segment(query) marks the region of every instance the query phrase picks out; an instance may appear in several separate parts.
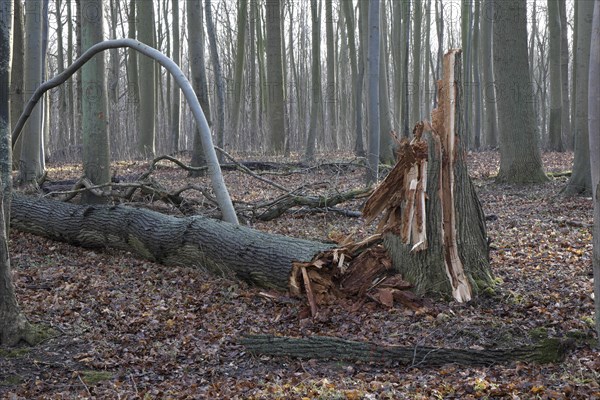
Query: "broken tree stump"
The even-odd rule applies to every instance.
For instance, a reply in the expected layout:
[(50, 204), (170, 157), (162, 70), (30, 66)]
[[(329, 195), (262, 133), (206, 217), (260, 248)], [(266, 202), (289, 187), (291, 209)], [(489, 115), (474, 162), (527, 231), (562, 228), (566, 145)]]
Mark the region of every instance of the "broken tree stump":
[(439, 104), (437, 109), (433, 110), (431, 124), (422, 122), (415, 127), (414, 138), (411, 142), (402, 141), (399, 146), (397, 164), (368, 200), (363, 210), (364, 217), (370, 221), (383, 214), (379, 229), (383, 236), (384, 244), (392, 259), (394, 268), (409, 282), (413, 284), (415, 293), (422, 295), (429, 294), (449, 296), (460, 302), (469, 301), (478, 292), (494, 283), (489, 264), (488, 247), (484, 214), (473, 185), (468, 175), (462, 139), (464, 123), (462, 119), (461, 67), (460, 50), (451, 50), (444, 56), (443, 79), (438, 82)]

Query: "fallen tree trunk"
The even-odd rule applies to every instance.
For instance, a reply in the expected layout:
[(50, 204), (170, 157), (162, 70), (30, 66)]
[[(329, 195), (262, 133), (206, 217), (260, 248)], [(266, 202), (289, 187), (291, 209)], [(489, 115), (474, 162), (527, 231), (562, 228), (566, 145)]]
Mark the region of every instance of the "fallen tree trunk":
[(414, 367), (419, 366), (438, 366), (452, 363), (473, 366), (489, 366), (495, 364), (517, 361), (544, 363), (562, 362), (566, 353), (572, 346), (572, 341), (562, 341), (558, 339), (545, 339), (536, 344), (504, 349), (488, 349), (484, 350), (439, 348), (422, 346), (396, 346), (344, 340), (339, 338), (315, 336), (304, 338), (281, 337), (269, 335), (253, 335), (242, 338), (240, 341), (251, 354), (310, 359), (333, 359), (347, 361), (357, 361), (381, 363), (393, 362)]
[(101, 248), (112, 247), (130, 251), (147, 259), (161, 263), (206, 268), (212, 272), (223, 273), (231, 272), (241, 279), (258, 286), (288, 291), (293, 262), (309, 262), (321, 252), (334, 246), (329, 244), (266, 233), (230, 223), (198, 216), (178, 218), (143, 209), (121, 206), (76, 205), (40, 198), (18, 195), (14, 195), (11, 212), (11, 226), (19, 230), (84, 247)]

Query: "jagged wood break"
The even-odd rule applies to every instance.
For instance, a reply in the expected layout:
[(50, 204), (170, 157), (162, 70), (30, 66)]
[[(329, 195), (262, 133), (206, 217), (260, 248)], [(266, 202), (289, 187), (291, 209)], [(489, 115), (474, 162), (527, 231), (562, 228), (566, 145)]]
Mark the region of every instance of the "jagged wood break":
[(438, 293), (451, 295), (459, 302), (469, 301), (476, 292), (494, 283), (489, 267), (488, 250), (484, 215), (473, 186), (468, 176), (461, 139), (463, 133), (460, 55), (461, 50), (451, 50), (444, 56), (443, 79), (438, 81), (439, 105), (431, 114), (432, 123), (420, 121), (415, 127), (413, 140), (400, 140), (397, 153), (399, 162), (368, 200), (363, 210), (366, 221), (370, 222), (381, 215), (378, 231), (383, 234), (385, 247), (392, 257), (394, 268), (399, 271), (406, 280), (415, 286), (414, 290), (419, 294)]

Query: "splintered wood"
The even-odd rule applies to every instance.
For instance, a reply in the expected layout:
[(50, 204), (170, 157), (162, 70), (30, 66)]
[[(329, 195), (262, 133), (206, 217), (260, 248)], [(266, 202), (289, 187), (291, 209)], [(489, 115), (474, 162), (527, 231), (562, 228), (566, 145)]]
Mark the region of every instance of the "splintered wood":
[(412, 246), (411, 251), (422, 251), (428, 248), (426, 229), (426, 211), (425, 206), (427, 182), (427, 169), (428, 145), (426, 141), (421, 138), (425, 129), (430, 130), (430, 125), (422, 121), (415, 126), (413, 140), (402, 139), (399, 144), (397, 152), (398, 162), (392, 170), (369, 198), (363, 210), (363, 214), (368, 224), (382, 213), (384, 213), (378, 226), (378, 232), (392, 232), (402, 238), (403, 243)]
[[(454, 187), (455, 183), (454, 170), (456, 158), (456, 142), (458, 138), (456, 132), (457, 98), (458, 87), (454, 69), (457, 55), (461, 50), (452, 50), (444, 56), (443, 80), (438, 81), (439, 105), (432, 113), (432, 124), (421, 121), (414, 127), (414, 137), (410, 142), (404, 138), (399, 144), (397, 154), (397, 164), (370, 197), (363, 210), (363, 214), (368, 224), (381, 215), (378, 232), (383, 233), (392, 233), (400, 238), (403, 244), (411, 246), (411, 253), (428, 251), (426, 203), (428, 196), (437, 196), (441, 204), (441, 217), (442, 247), (446, 274), (451, 284), (453, 297), (460, 302), (469, 301), (472, 297), (471, 288), (460, 259), (457, 244), (456, 215)], [(428, 154), (430, 150), (434, 157), (440, 160), (440, 182), (433, 182), (429, 190), (427, 180)], [(429, 143), (421, 137), (425, 131), (432, 131)]]

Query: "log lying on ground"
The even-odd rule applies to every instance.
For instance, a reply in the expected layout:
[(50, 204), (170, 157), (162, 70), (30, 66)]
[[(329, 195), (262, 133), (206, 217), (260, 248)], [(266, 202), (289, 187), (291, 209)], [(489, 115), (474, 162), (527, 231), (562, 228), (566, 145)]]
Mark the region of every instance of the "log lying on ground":
[(147, 259), (161, 263), (206, 268), (213, 272), (232, 272), (243, 280), (258, 286), (287, 291), (293, 262), (310, 262), (320, 252), (334, 247), (329, 244), (266, 233), (241, 226), (198, 216), (178, 218), (147, 210), (118, 205), (114, 206), (85, 206), (14, 194), (11, 212), (11, 226), (19, 230), (84, 247), (99, 248), (112, 247), (130, 251)]
[(513, 348), (480, 350), (470, 349), (453, 349), (418, 346), (394, 346), (344, 340), (339, 338), (314, 336), (306, 338), (281, 337), (269, 335), (253, 335), (242, 338), (240, 341), (251, 354), (310, 359), (333, 359), (345, 361), (357, 361), (381, 363), (396, 363), (416, 367), (438, 366), (453, 363), (461, 365), (484, 366), (515, 361), (546, 363), (561, 362), (573, 344), (572, 340), (545, 339), (536, 344)]

